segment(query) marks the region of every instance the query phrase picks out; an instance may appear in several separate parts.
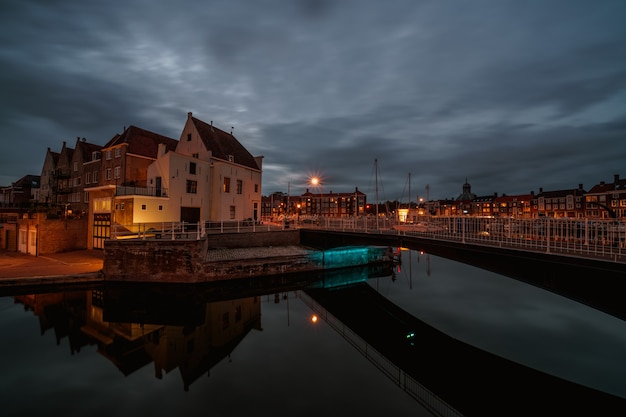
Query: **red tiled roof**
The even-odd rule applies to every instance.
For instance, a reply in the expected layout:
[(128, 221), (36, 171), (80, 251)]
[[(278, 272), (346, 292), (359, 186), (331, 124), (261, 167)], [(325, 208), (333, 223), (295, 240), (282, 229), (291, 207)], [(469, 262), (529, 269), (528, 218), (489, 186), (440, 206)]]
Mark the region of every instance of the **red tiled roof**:
[(83, 162), (88, 162), (92, 161), (92, 155), (94, 151), (100, 151), (102, 148), (102, 146), (90, 143), (82, 140), (78, 140), (75, 148), (80, 150)]
[(158, 152), (158, 145), (161, 143), (165, 144), (168, 151), (175, 151), (178, 141), (174, 139), (131, 125), (121, 135), (117, 134), (101, 149), (113, 147), (117, 145), (126, 144), (128, 145), (127, 153), (131, 153), (137, 155), (145, 156), (156, 159)]
[(235, 163), (255, 169), (260, 169), (255, 159), (245, 147), (230, 133), (225, 132), (192, 116), (192, 120), (207, 150), (212, 152), (213, 157), (225, 160), (229, 160), (228, 156), (232, 155), (234, 164)]

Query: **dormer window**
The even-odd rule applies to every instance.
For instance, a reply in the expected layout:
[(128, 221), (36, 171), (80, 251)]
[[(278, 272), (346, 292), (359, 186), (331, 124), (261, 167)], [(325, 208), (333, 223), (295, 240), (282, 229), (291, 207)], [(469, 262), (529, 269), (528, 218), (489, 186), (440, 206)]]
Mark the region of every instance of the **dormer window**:
[(227, 155), (227, 158), (229, 162), (234, 162), (234, 156), (232, 155)]
[(98, 151), (93, 151), (92, 154), (92, 161), (95, 161), (100, 159), (100, 152)]

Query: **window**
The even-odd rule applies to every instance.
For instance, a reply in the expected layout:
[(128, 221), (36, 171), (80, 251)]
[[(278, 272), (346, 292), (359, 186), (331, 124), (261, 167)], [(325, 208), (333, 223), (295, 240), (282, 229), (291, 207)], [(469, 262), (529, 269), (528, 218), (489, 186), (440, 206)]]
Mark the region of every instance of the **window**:
[(98, 182), (98, 178), (99, 172), (97, 171), (93, 171), (93, 183), (97, 183)]
[(230, 162), (234, 162), (234, 156), (232, 155), (227, 155), (228, 161)]
[(230, 219), (235, 219), (236, 213), (236, 207), (234, 206), (230, 206)]
[(100, 159), (100, 152), (98, 151), (93, 151), (92, 154), (92, 161), (94, 161)]
[(107, 150), (106, 153), (106, 159), (108, 160), (112, 159), (112, 157), (111, 150)]
[(82, 177), (76, 177), (75, 180), (75, 186), (80, 186), (82, 181)]
[(189, 180), (187, 180), (186, 183), (186, 192), (189, 193), (196, 194), (197, 192), (197, 181)]
[(91, 174), (89, 171), (87, 174), (86, 172), (86, 177), (85, 184), (90, 184), (91, 182)]
[(74, 162), (73, 165), (73, 171), (76, 171), (74, 172), (78, 171), (78, 162)]
[(84, 195), (84, 202), (87, 203), (89, 202), (89, 192), (85, 192), (83, 193)]
[(147, 209), (147, 208), (146, 204), (142, 204), (141, 206), (141, 210), (144, 211), (148, 210)]
[(255, 184), (254, 187), (254, 192), (257, 193), (258, 193), (258, 188), (259, 188), (258, 184)]
[(223, 188), (223, 192), (228, 193), (230, 193), (230, 178), (228, 177), (224, 177)]
[(107, 168), (105, 172), (105, 178), (106, 180), (110, 180), (111, 178), (111, 168)]
[(193, 153), (192, 156), (193, 158), (198, 159), (199, 159), (199, 153)]
[(121, 168), (120, 166), (116, 166), (114, 169), (114, 178), (119, 180), (121, 172)]
[(242, 180), (237, 180), (236, 183), (236, 193), (238, 194), (242, 194), (243, 190), (243, 184)]
[(158, 208), (159, 211), (162, 211), (163, 209), (163, 205), (159, 205)]
[(189, 169), (190, 174), (196, 174), (196, 163), (194, 162), (190, 162)]
[(188, 133), (187, 136), (187, 141), (191, 141), (192, 139), (192, 137), (191, 133)]
[(121, 155), (121, 148), (115, 148), (115, 158), (119, 158)]

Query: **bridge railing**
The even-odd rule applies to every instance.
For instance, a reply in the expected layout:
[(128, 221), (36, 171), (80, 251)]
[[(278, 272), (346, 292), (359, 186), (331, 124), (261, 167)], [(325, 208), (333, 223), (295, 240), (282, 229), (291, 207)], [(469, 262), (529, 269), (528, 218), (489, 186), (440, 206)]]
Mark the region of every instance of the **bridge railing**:
[(298, 227), (314, 227), (330, 230), (393, 234), (423, 237), (433, 239), (492, 246), (507, 247), (549, 253), (570, 254), (574, 256), (580, 256), (609, 259), (618, 262), (626, 262), (626, 222), (622, 220), (615, 220), (552, 218), (523, 219), (476, 217), (448, 217), (425, 217), (415, 223), (405, 223), (383, 218), (375, 219), (365, 217), (348, 219), (321, 218), (315, 223), (302, 223)]
[(237, 221), (201, 222), (196, 223), (186, 222), (155, 222), (143, 223), (121, 224), (115, 223), (111, 225), (111, 239), (159, 239), (178, 240), (182, 239), (193, 240), (203, 239), (208, 234), (258, 232), (264, 231), (289, 229), (290, 224), (266, 222), (255, 222), (251, 220), (241, 220)]
[(416, 222), (399, 222), (394, 219), (381, 217), (362, 216), (349, 218), (305, 217), (285, 219), (265, 219), (261, 222), (249, 220), (191, 223), (182, 222), (136, 223), (128, 225), (115, 224), (111, 226), (111, 237), (115, 239), (137, 238), (142, 239), (202, 239), (208, 234), (287, 230), (295, 228), (315, 228), (351, 232), (405, 235), (480, 245), (506, 247), (541, 252), (610, 259), (616, 262), (626, 262), (626, 220), (617, 220), (550, 218), (522, 219), (477, 217), (426, 217)]

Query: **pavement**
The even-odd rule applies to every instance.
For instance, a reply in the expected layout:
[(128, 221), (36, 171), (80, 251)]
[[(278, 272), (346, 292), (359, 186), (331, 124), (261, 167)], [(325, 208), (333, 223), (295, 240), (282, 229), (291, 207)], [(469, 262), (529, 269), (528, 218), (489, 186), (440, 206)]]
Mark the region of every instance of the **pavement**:
[(99, 279), (100, 273), (103, 267), (103, 250), (82, 250), (36, 256), (15, 252), (0, 250), (0, 286), (58, 282), (89, 281)]

